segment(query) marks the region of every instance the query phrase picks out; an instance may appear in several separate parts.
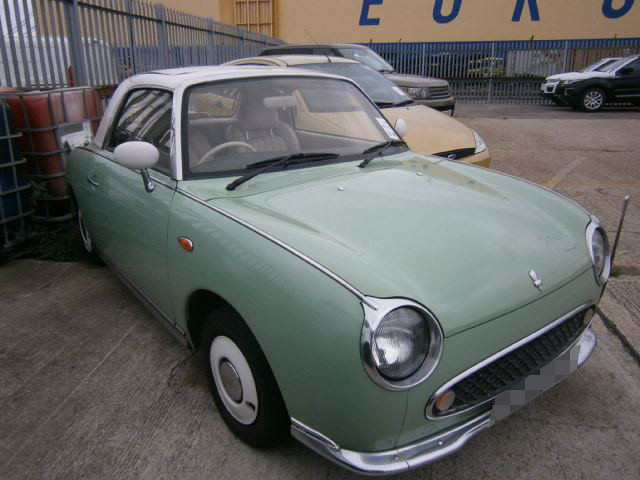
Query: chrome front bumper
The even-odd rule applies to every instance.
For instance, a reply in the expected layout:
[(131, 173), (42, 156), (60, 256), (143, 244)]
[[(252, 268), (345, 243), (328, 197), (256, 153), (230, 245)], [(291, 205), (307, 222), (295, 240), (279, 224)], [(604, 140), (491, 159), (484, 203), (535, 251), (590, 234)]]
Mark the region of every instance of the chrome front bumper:
[(337, 464), (357, 473), (368, 475), (385, 475), (405, 472), (440, 459), (457, 451), (471, 438), (551, 387), (569, 375), (587, 360), (596, 345), (597, 337), (589, 326), (574, 343), (553, 361), (541, 369), (539, 373), (522, 380), (516, 389), (503, 392), (495, 400), (495, 404), (492, 410), (486, 411), (463, 423), (429, 438), (395, 449), (379, 452), (356, 452), (340, 448), (336, 443), (320, 433), (293, 419), (291, 429), (292, 436), (316, 452)]

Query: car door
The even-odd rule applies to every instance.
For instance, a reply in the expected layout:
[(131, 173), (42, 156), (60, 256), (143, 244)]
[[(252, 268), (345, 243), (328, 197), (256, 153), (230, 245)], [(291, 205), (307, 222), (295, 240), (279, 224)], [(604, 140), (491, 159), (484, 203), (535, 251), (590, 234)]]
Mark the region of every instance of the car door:
[[(167, 264), (167, 233), (170, 207), (177, 183), (170, 177), (170, 165), (173, 148), (172, 115), (172, 92), (156, 89), (137, 89), (130, 92), (121, 107), (109, 137), (103, 160), (100, 162), (96, 180), (99, 185), (96, 189), (99, 193), (95, 199), (98, 209), (105, 215), (98, 242), (102, 253), (117, 271), (123, 275), (155, 306), (171, 319), (173, 313), (168, 293), (169, 287)], [(154, 191), (146, 192), (140, 171), (131, 170), (113, 162), (113, 151), (118, 145), (128, 141), (144, 141), (155, 145), (160, 153), (158, 163), (150, 173), (155, 185)]]
[(636, 58), (635, 60), (621, 68), (612, 79), (612, 88), (615, 98), (623, 101), (640, 100), (640, 58)]

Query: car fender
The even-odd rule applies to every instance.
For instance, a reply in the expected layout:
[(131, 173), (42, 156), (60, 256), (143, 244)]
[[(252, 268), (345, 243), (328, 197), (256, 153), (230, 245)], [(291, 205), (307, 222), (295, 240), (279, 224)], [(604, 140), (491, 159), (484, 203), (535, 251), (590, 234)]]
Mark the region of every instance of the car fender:
[[(172, 298), (178, 326), (188, 331), (187, 304), (192, 292), (199, 290), (210, 291), (232, 306), (246, 322), (263, 350), (280, 388), (290, 416), (324, 434), (346, 448), (369, 451), (393, 448), (400, 433), (406, 409), (407, 392), (391, 392), (376, 385), (367, 375), (360, 357), (360, 337), (363, 320), (363, 310), (360, 299), (342, 285), (296, 255), (245, 226), (209, 207), (203, 200), (195, 201), (192, 195), (178, 188), (172, 204), (168, 232), (168, 265)], [(189, 252), (181, 248), (176, 239), (185, 236), (193, 242), (193, 250)], [(366, 408), (361, 402), (366, 398)]]

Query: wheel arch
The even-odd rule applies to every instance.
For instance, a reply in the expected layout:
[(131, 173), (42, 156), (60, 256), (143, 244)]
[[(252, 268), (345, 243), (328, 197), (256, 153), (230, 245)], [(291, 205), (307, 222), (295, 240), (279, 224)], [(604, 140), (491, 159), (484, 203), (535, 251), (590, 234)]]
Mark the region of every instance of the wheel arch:
[(186, 315), (187, 337), (191, 348), (197, 350), (201, 348), (202, 332), (203, 327), (210, 313), (214, 310), (223, 306), (227, 306), (231, 308), (239, 314), (238, 310), (222, 297), (208, 289), (197, 289), (190, 294), (187, 300), (186, 307)]

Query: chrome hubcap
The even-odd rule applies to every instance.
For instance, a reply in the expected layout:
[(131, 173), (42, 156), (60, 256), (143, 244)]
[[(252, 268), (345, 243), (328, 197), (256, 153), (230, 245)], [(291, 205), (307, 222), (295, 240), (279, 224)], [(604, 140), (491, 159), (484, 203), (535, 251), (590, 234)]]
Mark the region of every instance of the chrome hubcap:
[(215, 385), (221, 399), (228, 412), (239, 422), (245, 425), (251, 425), (257, 417), (258, 411), (258, 400), (256, 384), (250, 368), (243, 354), (232, 340), (224, 336), (217, 336), (212, 343), (209, 354), (210, 363)]
[(87, 230), (83, 220), (83, 215), (81, 210), (78, 211), (79, 226), (81, 237), (85, 248), (88, 252), (92, 252), (93, 248), (92, 247), (92, 241), (90, 236)]
[(584, 98), (584, 103), (585, 107), (591, 110), (597, 109), (601, 107), (603, 103), (604, 99), (602, 93), (597, 91), (592, 91), (586, 94)]
[(223, 387), (226, 392), (233, 401), (237, 403), (241, 402), (242, 398), (242, 386), (238, 374), (232, 364), (225, 360), (223, 360), (220, 365), (220, 374)]

